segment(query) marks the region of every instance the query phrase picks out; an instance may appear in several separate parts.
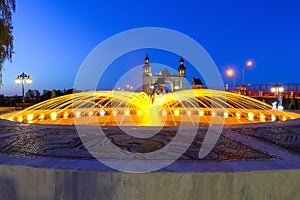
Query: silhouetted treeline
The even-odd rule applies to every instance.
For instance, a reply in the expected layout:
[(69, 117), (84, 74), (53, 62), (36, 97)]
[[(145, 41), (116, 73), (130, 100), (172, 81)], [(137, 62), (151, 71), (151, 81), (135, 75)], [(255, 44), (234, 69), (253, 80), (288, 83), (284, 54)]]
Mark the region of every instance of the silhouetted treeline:
[[(50, 90), (43, 90), (42, 93), (38, 90), (34, 89), (29, 89), (25, 94), (25, 102), (28, 103), (38, 103), (46, 100), (64, 95), (80, 92), (79, 90), (73, 89), (55, 90), (56, 89)], [(0, 95), (0, 106), (13, 106), (17, 103), (21, 103), (22, 101), (22, 97), (17, 95), (9, 97), (6, 97), (2, 95), (1, 97)]]

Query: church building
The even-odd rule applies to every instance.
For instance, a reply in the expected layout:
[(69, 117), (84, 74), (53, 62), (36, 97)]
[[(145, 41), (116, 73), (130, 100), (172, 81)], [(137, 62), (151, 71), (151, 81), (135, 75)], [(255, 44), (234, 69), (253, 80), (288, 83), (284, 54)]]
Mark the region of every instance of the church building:
[[(168, 69), (164, 69), (158, 74), (152, 74), (152, 71), (151, 66), (149, 63), (149, 58), (146, 54), (145, 61), (143, 68), (143, 91), (148, 94), (151, 95), (155, 93), (158, 94), (163, 94), (169, 92), (173, 92), (186, 89), (186, 68), (184, 65), (184, 60), (182, 57), (179, 61), (178, 74), (174, 75), (172, 75)], [(170, 90), (172, 91), (167, 91), (166, 88), (166, 83), (169, 83), (171, 87)]]

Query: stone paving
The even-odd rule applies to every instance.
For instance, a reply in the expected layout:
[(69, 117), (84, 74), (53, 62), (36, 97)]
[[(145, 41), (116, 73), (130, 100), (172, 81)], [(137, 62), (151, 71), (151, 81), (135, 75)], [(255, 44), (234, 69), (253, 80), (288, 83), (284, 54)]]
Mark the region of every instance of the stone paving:
[[(4, 154), (24, 156), (35, 157), (58, 157), (70, 159), (94, 159), (92, 155), (86, 150), (79, 137), (74, 126), (51, 126), (15, 123), (11, 122), (0, 126), (0, 153)], [(198, 153), (205, 137), (207, 131), (204, 129), (198, 130), (197, 134), (193, 142), (186, 152), (178, 160), (193, 161), (224, 161), (270, 159), (278, 159), (277, 157), (258, 150), (231, 137), (225, 134), (222, 134), (212, 151), (205, 157), (201, 159), (198, 158)], [(109, 139), (116, 145), (126, 151), (140, 153), (149, 153), (162, 148), (166, 145), (173, 139), (177, 132), (177, 128), (171, 127), (166, 127), (157, 134), (149, 138), (135, 138), (125, 133), (117, 127), (107, 127), (103, 129)]]
[(254, 128), (244, 129), (231, 130), (234, 131), (234, 132), (248, 136), (251, 138), (259, 139), (271, 144), (276, 145), (290, 152), (299, 154), (300, 156), (300, 125), (292, 125), (294, 126), (284, 127), (274, 127)]
[[(300, 145), (300, 120), (296, 120), (288, 122), (242, 125), (237, 125), (225, 126), (221, 136), (211, 152), (204, 158), (198, 158), (198, 154), (208, 128), (203, 127), (199, 128), (193, 142), (187, 150), (170, 169), (180, 163), (191, 166), (193, 171), (199, 163), (206, 163), (207, 167), (202, 169), (209, 169), (210, 163), (222, 163), (223, 167), (230, 166), (228, 170), (235, 166), (240, 166), (237, 168), (253, 169), (257, 162), (262, 163), (269, 161), (283, 167), (285, 161), (291, 162), (284, 167), (289, 168), (300, 167), (300, 157), (299, 153)], [(74, 126), (46, 125), (26, 124), (0, 120), (0, 164), (5, 162), (6, 158), (12, 159), (12, 156), (18, 156), (19, 160), (26, 159), (27, 164), (30, 159), (37, 159), (43, 160), (46, 158), (68, 160), (97, 161), (87, 150), (80, 139)], [(165, 127), (157, 134), (149, 138), (135, 138), (125, 133), (118, 127), (104, 127), (103, 130), (110, 141), (123, 150), (133, 153), (148, 153), (162, 148), (170, 142), (175, 136), (177, 132), (177, 127)], [(149, 131), (149, 128), (139, 128), (138, 131)], [(131, 128), (136, 131), (137, 128)]]

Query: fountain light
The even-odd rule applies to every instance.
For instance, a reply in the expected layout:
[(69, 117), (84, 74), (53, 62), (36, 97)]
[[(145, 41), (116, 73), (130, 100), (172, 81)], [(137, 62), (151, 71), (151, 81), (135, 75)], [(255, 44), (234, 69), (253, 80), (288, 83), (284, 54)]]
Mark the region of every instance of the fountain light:
[(79, 111), (75, 112), (75, 116), (76, 118), (80, 118), (81, 117), (81, 113), (82, 112)]
[(34, 119), (34, 115), (32, 114), (28, 114), (27, 117), (27, 121), (32, 121)]
[[(221, 91), (205, 89), (199, 90), (184, 90), (153, 97), (149, 96), (145, 93), (122, 91), (115, 92), (111, 91), (95, 91), (78, 93), (54, 98), (38, 104), (21, 111), (7, 113), (0, 116), (0, 118), (14, 120), (23, 122), (24, 115), (27, 122), (31, 121), (33, 122), (47, 124), (74, 124), (74, 118), (78, 118), (82, 116), (90, 116), (95, 115), (96, 118), (100, 117), (103, 119), (96, 121), (100, 125), (143, 126), (154, 126), (175, 125), (179, 124), (194, 125), (200, 123), (208, 124), (213, 123), (210, 119), (219, 115), (231, 119), (225, 121), (225, 124), (241, 124), (266, 121), (271, 121), (300, 118), (299, 114), (289, 112), (285, 112), (277, 109), (273, 110), (271, 106), (267, 104), (243, 95)], [(75, 122), (84, 125), (95, 125), (95, 121), (84, 117), (80, 120)], [(93, 111), (95, 103), (100, 110), (95, 113)], [(132, 113), (132, 120), (124, 120), (124, 116), (130, 116)], [(60, 117), (64, 118), (68, 117), (69, 120), (59, 120)], [(240, 120), (244, 115), (248, 120)], [(155, 97), (159, 97), (159, 102), (155, 101)], [(201, 116), (195, 121), (195, 115)]]
[(68, 111), (67, 113), (66, 111), (63, 116), (65, 120), (66, 119), (67, 119), (69, 115)]
[(212, 117), (216, 117), (216, 112), (212, 111), (211, 115), (212, 113)]
[(229, 117), (229, 113), (228, 112), (224, 112), (224, 118), (228, 118)]
[(251, 112), (248, 113), (248, 118), (254, 118), (254, 114)]
[(286, 116), (282, 116), (282, 121), (286, 121), (287, 119), (287, 117)]
[(99, 114), (101, 115), (99, 116), (105, 116), (106, 112), (105, 110), (100, 110)]
[(191, 111), (187, 111), (187, 115), (190, 116), (191, 116)]
[(56, 112), (52, 112), (50, 115), (51, 120), (56, 120), (57, 118), (57, 113)]
[(175, 116), (179, 116), (180, 113), (179, 110), (174, 110), (174, 114)]
[(89, 117), (93, 116), (94, 112), (93, 111), (89, 111), (88, 114)]
[(44, 113), (41, 113), (39, 117), (40, 120), (44, 120), (45, 116)]
[(23, 122), (23, 116), (19, 116), (18, 118), (18, 122)]
[(255, 120), (254, 119), (254, 113), (250, 112), (248, 114), (248, 119), (251, 121)]
[(199, 112), (199, 116), (204, 116), (204, 112), (202, 110), (200, 111)]
[(260, 115), (260, 119), (265, 119), (266, 118), (265, 114), (261, 113), (260, 113), (259, 117)]
[(139, 109), (137, 112), (138, 117), (139, 115), (140, 117), (142, 113)]

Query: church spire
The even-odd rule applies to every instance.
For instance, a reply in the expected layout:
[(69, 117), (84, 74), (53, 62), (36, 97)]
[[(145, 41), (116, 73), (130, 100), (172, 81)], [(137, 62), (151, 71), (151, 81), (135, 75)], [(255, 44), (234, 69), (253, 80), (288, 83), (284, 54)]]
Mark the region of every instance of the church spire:
[(179, 59), (180, 65), (178, 68), (178, 74), (184, 76), (186, 76), (186, 69), (184, 65), (184, 59), (181, 57), (180, 61)]
[(149, 64), (149, 60), (148, 53), (146, 53), (145, 62), (145, 64)]

